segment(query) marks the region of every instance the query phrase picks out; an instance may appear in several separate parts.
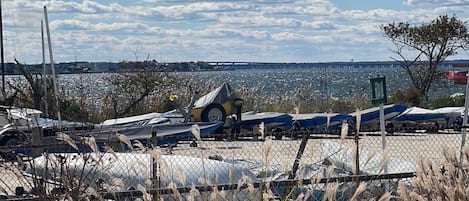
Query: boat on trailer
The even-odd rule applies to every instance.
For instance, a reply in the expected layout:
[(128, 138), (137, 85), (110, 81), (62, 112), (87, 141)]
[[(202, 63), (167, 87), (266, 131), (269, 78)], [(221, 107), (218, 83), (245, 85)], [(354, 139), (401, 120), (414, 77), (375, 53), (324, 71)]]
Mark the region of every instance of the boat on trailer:
[(455, 128), (458, 129), (462, 124), (462, 112), (464, 111), (464, 107), (446, 107), (433, 110), (417, 107), (411, 107), (406, 110), (402, 113), (391, 120), (391, 124), (395, 130), (410, 131), (422, 130), (435, 132), (441, 129)]
[[(357, 112), (352, 113), (348, 114), (352, 116), (350, 123), (349, 121), (351, 127), (355, 128), (357, 123), (358, 116), (359, 114), (360, 115), (360, 131), (379, 131), (380, 129), (380, 115), (379, 113), (380, 107), (374, 107), (372, 108), (366, 109), (361, 111), (360, 110), (358, 115), (357, 113)], [(385, 105), (383, 106), (384, 114), (384, 118), (385, 122), (388, 122), (400, 114), (404, 112), (407, 108), (407, 106), (403, 105), (398, 105), (392, 104), (390, 105)]]
[(264, 125), (266, 129), (270, 129), (280, 127), (291, 127), (293, 121), (293, 117), (285, 113), (271, 112), (264, 112), (260, 113), (244, 113), (242, 114), (241, 127), (247, 129), (251, 129), (261, 124), (265, 124)]
[(289, 114), (293, 117), (293, 121), (296, 122), (298, 127), (307, 129), (319, 132), (320, 131), (332, 131), (339, 130), (343, 122), (347, 122), (353, 117), (347, 114), (333, 113), (311, 113), (309, 114)]

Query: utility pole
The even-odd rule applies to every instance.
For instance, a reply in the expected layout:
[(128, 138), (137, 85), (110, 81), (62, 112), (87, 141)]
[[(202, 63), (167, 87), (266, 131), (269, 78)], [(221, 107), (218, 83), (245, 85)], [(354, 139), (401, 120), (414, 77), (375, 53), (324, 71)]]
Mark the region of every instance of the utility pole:
[(4, 97), (6, 92), (5, 89), (5, 74), (4, 57), (4, 52), (3, 35), (3, 25), (2, 8), (1, 4), (2, 6), (1, 0), (0, 1), (0, 43), (1, 49), (0, 51), (2, 75), (2, 94)]

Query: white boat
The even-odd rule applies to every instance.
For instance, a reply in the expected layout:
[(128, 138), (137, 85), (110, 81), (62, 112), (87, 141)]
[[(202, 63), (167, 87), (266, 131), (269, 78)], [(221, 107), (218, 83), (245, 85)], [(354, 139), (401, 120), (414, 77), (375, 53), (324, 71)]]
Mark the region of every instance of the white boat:
[(169, 111), (164, 113), (156, 113), (156, 112), (139, 115), (132, 116), (120, 118), (110, 119), (104, 121), (95, 126), (99, 128), (103, 127), (124, 126), (132, 126), (147, 125), (151, 125), (167, 123), (181, 123), (184, 121), (184, 117), (182, 114), (178, 114), (174, 109), (173, 111)]
[(149, 113), (145, 114), (133, 116), (121, 118), (109, 119), (104, 121), (99, 125), (104, 127), (107, 126), (126, 126), (139, 125), (143, 125), (155, 118), (161, 118), (165, 121), (169, 121), (170, 120), (166, 118), (165, 119), (163, 114), (161, 113)]
[[(380, 128), (380, 120), (379, 113), (380, 107), (375, 107), (371, 108), (360, 111), (361, 120), (360, 123), (360, 130), (363, 131), (378, 131)], [(384, 119), (385, 121), (389, 121), (391, 120), (403, 112), (407, 109), (407, 106), (401, 105), (396, 105), (392, 104), (390, 105), (385, 105), (383, 106), (384, 112)], [(356, 112), (348, 114), (353, 117), (350, 123), (354, 128), (355, 126), (357, 120), (357, 116)]]
[(156, 145), (160, 145), (176, 144), (180, 140), (191, 138), (193, 137), (192, 129), (196, 124), (200, 131), (200, 136), (203, 137), (208, 134), (212, 133), (223, 126), (223, 122), (190, 122), (186, 123), (162, 124), (136, 126), (103, 127), (102, 129), (95, 129), (91, 131), (77, 132), (73, 132), (70, 134), (76, 137), (87, 136), (93, 136), (96, 140), (96, 141), (104, 144), (110, 141), (117, 141), (117, 133), (126, 136), (130, 140), (139, 140), (144, 144), (152, 138), (153, 131), (156, 135), (156, 142), (152, 142)]
[(431, 130), (436, 130), (440, 128), (449, 128), (454, 126), (454, 124), (461, 123), (461, 114), (464, 109), (463, 107), (451, 107), (441, 108), (433, 110), (417, 107), (411, 107), (399, 115), (395, 117), (392, 121), (393, 126), (397, 129), (414, 128), (427, 128)]

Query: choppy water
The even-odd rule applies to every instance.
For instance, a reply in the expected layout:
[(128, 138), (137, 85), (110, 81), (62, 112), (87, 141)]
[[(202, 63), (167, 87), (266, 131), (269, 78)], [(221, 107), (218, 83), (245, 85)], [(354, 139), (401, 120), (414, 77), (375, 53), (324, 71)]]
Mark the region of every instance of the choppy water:
[[(370, 78), (385, 76), (388, 92), (390, 95), (398, 89), (407, 89), (410, 85), (410, 81), (407, 75), (400, 68), (384, 67), (386, 68), (371, 67), (366, 68), (332, 68), (326, 69), (322, 68), (300, 69), (282, 69), (225, 71), (205, 72), (187, 73), (193, 76), (197, 76), (201, 83), (211, 80), (213, 82), (219, 83), (224, 81), (230, 83), (233, 87), (262, 88), (267, 95), (276, 95), (293, 94), (299, 89), (311, 89), (314, 94), (321, 96), (329, 96), (339, 98), (348, 98), (361, 95), (370, 94)], [(448, 81), (440, 81), (432, 84), (431, 96), (436, 97), (444, 95), (449, 95), (458, 92), (464, 92), (464, 86), (454, 84)]]
[[(224, 71), (190, 72), (176, 73), (180, 76), (185, 77), (191, 77), (199, 86), (215, 86), (224, 82), (229, 83), (234, 88), (241, 88), (247, 90), (256, 90), (262, 96), (273, 97), (294, 95), (299, 90), (308, 90), (307, 93), (322, 97), (349, 98), (358, 96), (369, 95), (370, 91), (370, 78), (381, 76), (386, 76), (386, 81), (388, 94), (392, 94), (398, 89), (406, 89), (411, 85), (407, 75), (400, 68), (394, 67), (369, 67), (361, 68), (335, 67), (329, 68), (259, 69)], [(78, 97), (86, 94), (91, 97), (92, 101), (99, 104), (99, 99), (108, 91), (113, 88), (103, 79), (110, 74), (103, 73), (101, 74), (67, 74), (59, 76), (59, 85), (65, 96)], [(449, 95), (458, 92), (464, 92), (464, 86), (459, 85), (455, 85), (447, 81), (441, 81), (434, 84), (431, 91), (431, 96), (436, 97), (444, 95)], [(13, 82), (25, 82), (20, 76), (8, 76), (6, 81)]]

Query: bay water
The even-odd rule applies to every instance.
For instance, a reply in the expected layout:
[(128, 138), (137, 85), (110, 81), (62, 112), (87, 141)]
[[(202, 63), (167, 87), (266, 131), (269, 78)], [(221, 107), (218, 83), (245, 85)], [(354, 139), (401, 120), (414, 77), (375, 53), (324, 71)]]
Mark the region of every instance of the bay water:
[[(388, 95), (391, 95), (399, 89), (406, 89), (410, 87), (411, 83), (406, 73), (400, 67), (345, 67), (306, 68), (261, 69), (249, 69), (239, 70), (215, 71), (178, 72), (176, 76), (190, 77), (198, 87), (211, 86), (216, 86), (222, 83), (228, 83), (235, 89), (240, 89), (256, 91), (260, 97), (267, 97), (274, 98), (282, 96), (294, 96), (298, 91), (318, 97), (328, 97), (338, 99), (345, 99), (360, 96), (370, 96), (370, 78), (385, 76)], [(90, 97), (91, 101), (98, 104), (106, 92), (112, 90), (112, 85), (105, 80), (111, 73), (98, 73), (88, 74), (59, 74), (59, 85), (62, 95), (72, 97), (80, 97), (84, 94)], [(465, 85), (456, 85), (447, 80), (441, 80), (434, 83), (430, 91), (430, 99), (442, 96), (450, 95), (456, 93), (464, 93)], [(16, 75), (14, 76), (7, 76), (7, 82), (12, 83), (25, 82), (21, 76)]]

